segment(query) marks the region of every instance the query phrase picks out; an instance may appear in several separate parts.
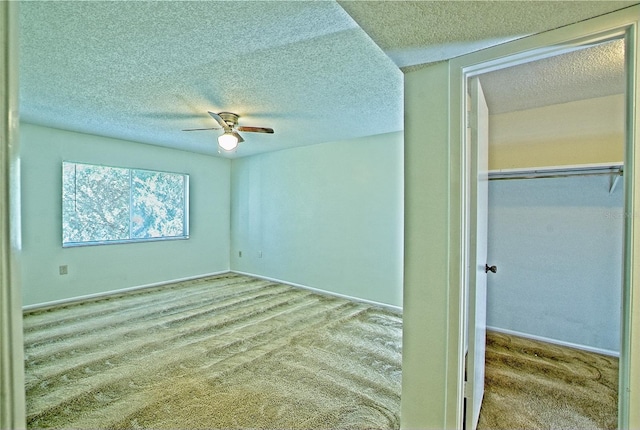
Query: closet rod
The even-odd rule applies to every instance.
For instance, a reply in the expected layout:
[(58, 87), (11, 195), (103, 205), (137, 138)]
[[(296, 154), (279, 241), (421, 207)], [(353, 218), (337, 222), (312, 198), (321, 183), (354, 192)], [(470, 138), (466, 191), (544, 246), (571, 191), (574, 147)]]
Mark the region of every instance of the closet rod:
[(488, 180), (494, 180), (523, 179), (550, 178), (556, 178), (574, 176), (612, 175), (623, 176), (623, 163), (616, 164), (599, 164), (589, 165), (561, 166), (534, 168), (493, 170), (488, 172)]

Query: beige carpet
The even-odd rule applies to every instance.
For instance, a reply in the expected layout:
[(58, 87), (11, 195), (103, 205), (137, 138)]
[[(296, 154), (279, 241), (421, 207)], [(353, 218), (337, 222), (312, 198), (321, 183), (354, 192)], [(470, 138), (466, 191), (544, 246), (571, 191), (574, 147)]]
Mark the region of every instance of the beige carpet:
[(401, 367), (401, 316), (373, 306), (321, 295), (284, 285), (233, 274), (228, 274), (65, 307), (26, 313), (24, 318), (28, 427), (33, 428), (147, 428), (151, 429), (240, 428), (354, 428), (399, 429)]
[(501, 429), (617, 429), (618, 358), (612, 357), (493, 332), (488, 332), (487, 339), (485, 393), (478, 430)]
[[(313, 429), (399, 429), (402, 319), (399, 315), (376, 307), (325, 296), (268, 281), (232, 274), (227, 274), (78, 304), (24, 314), (28, 427), (37, 428), (89, 429), (93, 428), (176, 429), (214, 428)], [(478, 429), (613, 429), (617, 424), (618, 359), (496, 333), (487, 334), (486, 391)]]

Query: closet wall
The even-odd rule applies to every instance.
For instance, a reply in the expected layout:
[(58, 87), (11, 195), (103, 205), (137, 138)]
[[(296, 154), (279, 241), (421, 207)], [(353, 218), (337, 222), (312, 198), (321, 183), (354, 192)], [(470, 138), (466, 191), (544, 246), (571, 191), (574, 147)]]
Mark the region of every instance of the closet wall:
[(624, 152), (624, 94), (607, 96), (494, 115), (490, 115), (490, 147), (489, 162), (491, 170), (563, 165), (578, 165), (599, 163), (622, 162)]
[[(623, 232), (623, 194), (621, 181), (611, 190), (615, 175), (585, 175), (528, 179), (525, 174), (519, 179), (491, 180), (489, 186), (489, 227), (488, 256), (489, 264), (498, 266), (498, 272), (488, 277), (487, 324), (489, 328), (611, 354), (619, 353), (620, 325), (620, 308)], [(588, 165), (603, 163), (621, 163), (623, 151), (623, 95), (617, 95), (536, 109), (492, 116), (490, 120), (490, 164), (493, 171), (517, 168), (526, 170), (534, 167)]]
[(493, 328), (616, 354), (619, 350), (619, 340), (623, 218), (622, 191), (620, 186), (609, 194), (610, 177), (601, 176), (573, 176), (560, 178), (518, 179), (489, 181), (489, 230), (488, 263), (498, 267), (498, 272), (488, 277), (488, 293), (487, 325)]

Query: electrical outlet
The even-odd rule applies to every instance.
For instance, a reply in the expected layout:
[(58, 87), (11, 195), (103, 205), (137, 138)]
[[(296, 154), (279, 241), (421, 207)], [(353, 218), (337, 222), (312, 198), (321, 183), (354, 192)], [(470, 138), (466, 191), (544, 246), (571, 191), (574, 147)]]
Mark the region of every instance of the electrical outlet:
[(258, 251), (257, 255), (258, 253), (258, 258), (262, 258), (262, 255), (263, 257), (262, 251)]
[(59, 266), (59, 273), (60, 275), (64, 275), (68, 274), (68, 266), (66, 265), (63, 265)]
[(241, 259), (242, 255), (242, 251), (238, 251), (238, 255)]

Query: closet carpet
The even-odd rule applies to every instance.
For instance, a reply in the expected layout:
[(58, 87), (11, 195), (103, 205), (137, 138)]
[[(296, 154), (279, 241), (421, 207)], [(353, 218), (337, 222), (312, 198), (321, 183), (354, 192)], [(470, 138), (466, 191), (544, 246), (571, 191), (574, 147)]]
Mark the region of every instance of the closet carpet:
[(290, 428), (311, 429), (363, 428), (399, 429), (401, 369), (402, 316), (381, 308), (323, 295), (281, 284), (234, 274), (226, 274), (51, 309), (26, 312), (24, 317), (27, 412), (29, 428), (102, 429)]
[(493, 332), (487, 332), (485, 379), (485, 393), (478, 426), (478, 430), (510, 429), (565, 429), (569, 430), (600, 429), (617, 429), (618, 358)]

